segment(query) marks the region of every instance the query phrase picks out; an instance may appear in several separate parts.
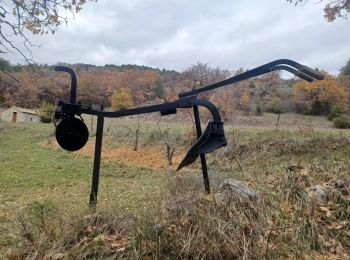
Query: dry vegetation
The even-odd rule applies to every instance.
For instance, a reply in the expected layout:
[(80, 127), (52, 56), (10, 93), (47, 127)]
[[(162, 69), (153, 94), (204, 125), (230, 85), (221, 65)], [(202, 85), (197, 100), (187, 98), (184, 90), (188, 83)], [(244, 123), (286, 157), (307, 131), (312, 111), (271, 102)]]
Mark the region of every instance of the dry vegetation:
[(170, 259), (174, 258), (215, 259), (256, 259), (262, 256), (269, 259), (282, 258), (320, 257), (324, 255), (327, 259), (336, 259), (349, 256), (349, 198), (331, 180), (328, 187), (332, 187), (326, 205), (319, 205), (315, 200), (307, 198), (307, 188), (313, 179), (305, 168), (295, 171), (287, 170), (283, 176), (270, 176), (268, 185), (259, 189), (259, 198), (255, 201), (239, 198), (233, 195), (224, 203), (215, 201), (215, 197), (202, 195), (197, 178), (189, 175), (171, 178), (163, 193), (163, 202), (161, 207), (154, 206), (137, 215), (127, 215), (117, 211), (110, 211), (70, 216), (63, 210), (48, 202), (32, 202), (18, 219), (22, 238), (21, 248), (11, 252), (9, 256), (14, 259), (18, 257), (57, 259), (105, 258)]
[[(198, 163), (183, 173), (175, 174), (171, 166), (167, 169), (168, 173), (156, 174), (138, 172), (139, 163), (123, 174), (123, 180), (110, 177), (110, 173), (103, 167), (101, 193), (107, 188), (102, 181), (110, 182), (110, 189), (121, 181), (129, 188), (126, 196), (116, 192), (100, 199), (99, 209), (96, 213), (81, 209), (86, 206), (81, 204), (78, 211), (54, 197), (54, 193), (43, 198), (33, 196), (11, 220), (11, 246), (7, 247), (6, 254), (9, 259), (75, 259), (88, 258), (111, 259), (121, 258), (150, 259), (229, 259), (286, 258), (347, 259), (350, 254), (350, 181), (349, 172), (350, 138), (348, 130), (329, 129), (318, 117), (306, 127), (303, 120), (286, 125), (282, 122), (278, 128), (245, 126), (234, 124), (226, 127), (228, 146), (208, 156), (210, 174), (213, 191), (211, 195), (204, 195), (201, 177), (198, 173)], [(107, 121), (105, 147), (107, 153), (120, 145), (132, 154), (134, 133), (124, 129), (133, 129), (135, 122), (131, 120), (119, 120), (115, 124)], [(148, 147), (150, 159), (161, 156), (162, 146), (165, 159), (165, 146), (157, 132), (159, 129), (154, 121), (150, 120), (140, 128), (140, 147), (142, 153)], [(226, 199), (218, 200), (219, 184), (228, 177), (243, 181), (257, 192), (257, 199), (243, 198), (229, 192), (223, 193)], [(178, 149), (188, 146), (183, 138), (193, 130), (189, 127), (162, 122), (160, 128), (168, 131)], [(327, 189), (326, 200), (320, 201), (309, 192), (315, 184)], [(158, 183), (159, 193), (148, 195), (143, 194), (151, 185), (146, 176)], [(130, 204), (144, 196), (147, 202), (130, 210), (115, 205)], [(59, 149), (54, 151), (50, 148), (40, 148), (48, 154), (62, 153)], [(113, 156), (103, 163), (108, 167)], [(39, 149), (37, 142), (29, 149)], [(43, 143), (44, 133), (37, 140)], [(324, 126), (323, 128), (314, 128), (313, 124)], [(76, 196), (74, 188), (68, 191)], [(113, 165), (116, 171), (121, 166)], [(132, 187), (137, 184), (137, 191)], [(160, 171), (155, 167), (154, 172)]]

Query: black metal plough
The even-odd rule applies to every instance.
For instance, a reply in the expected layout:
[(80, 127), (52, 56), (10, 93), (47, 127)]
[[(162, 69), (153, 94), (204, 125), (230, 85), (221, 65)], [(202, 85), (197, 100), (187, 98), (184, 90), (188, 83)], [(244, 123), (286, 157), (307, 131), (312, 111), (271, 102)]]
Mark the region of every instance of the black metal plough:
[[(54, 70), (70, 73), (71, 81), (70, 101), (67, 103), (63, 101), (59, 101), (55, 114), (55, 118), (61, 120), (56, 129), (56, 139), (59, 145), (64, 149), (70, 151), (75, 151), (81, 149), (86, 143), (89, 137), (89, 133), (87, 128), (81, 117), (82, 114), (97, 115), (97, 123), (92, 184), (89, 203), (91, 207), (97, 206), (97, 199), (100, 169), (102, 142), (104, 122), (104, 118), (114, 118), (156, 112), (160, 112), (161, 116), (164, 116), (177, 113), (177, 109), (188, 108), (193, 108), (197, 137), (197, 139), (181, 162), (177, 169), (178, 170), (193, 163), (200, 156), (205, 191), (210, 193), (210, 189), (207, 165), (205, 154), (213, 151), (227, 144), (224, 132), (223, 124), (218, 110), (214, 104), (207, 100), (197, 98), (197, 94), (221, 87), (277, 70), (285, 70), (311, 83), (314, 79), (321, 80), (325, 77), (317, 71), (289, 59), (279, 59), (219, 82), (186, 92), (180, 93), (176, 101), (166, 103), (111, 112), (103, 111), (103, 105), (98, 110), (90, 106), (81, 104), (76, 102), (77, 86), (77, 80), (75, 72), (71, 68), (63, 66), (56, 66)], [(205, 131), (202, 133), (198, 106), (206, 107), (210, 112), (213, 119), (208, 121)]]

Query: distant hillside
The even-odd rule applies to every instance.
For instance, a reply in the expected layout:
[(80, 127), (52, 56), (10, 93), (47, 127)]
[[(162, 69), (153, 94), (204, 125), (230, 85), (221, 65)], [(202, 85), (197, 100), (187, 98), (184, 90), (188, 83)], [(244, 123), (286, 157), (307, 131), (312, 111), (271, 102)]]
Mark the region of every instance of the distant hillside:
[[(198, 63), (181, 72), (176, 71), (129, 64), (123, 65), (107, 64), (102, 66), (80, 63), (73, 64), (60, 63), (56, 64), (72, 67), (78, 74), (78, 100), (85, 104), (101, 104), (107, 107), (111, 107), (111, 98), (113, 94), (124, 88), (132, 101), (133, 106), (145, 104), (151, 104), (175, 100), (179, 93), (220, 81), (245, 71), (241, 68), (236, 71), (231, 71), (210, 67), (206, 64)], [(217, 105), (224, 117), (229, 118), (237, 109), (245, 111), (246, 114), (268, 112), (276, 113), (291, 112), (308, 113), (315, 98), (313, 92), (309, 91), (307, 85), (301, 91), (303, 101), (294, 99), (295, 85), (300, 80), (294, 79), (286, 80), (281, 77), (279, 72), (273, 72), (213, 91), (200, 94), (200, 97), (208, 99)], [(15, 105), (27, 108), (39, 107), (43, 102), (55, 104), (60, 100), (68, 100), (70, 83), (69, 76), (65, 73), (54, 71), (54, 66), (44, 64), (24, 65), (12, 65), (7, 61), (0, 58), (0, 108)], [(328, 107), (338, 99), (338, 94), (346, 95), (341, 86), (336, 85), (334, 77), (333, 82), (329, 81), (325, 87), (319, 86), (317, 91), (328, 98), (322, 106)]]

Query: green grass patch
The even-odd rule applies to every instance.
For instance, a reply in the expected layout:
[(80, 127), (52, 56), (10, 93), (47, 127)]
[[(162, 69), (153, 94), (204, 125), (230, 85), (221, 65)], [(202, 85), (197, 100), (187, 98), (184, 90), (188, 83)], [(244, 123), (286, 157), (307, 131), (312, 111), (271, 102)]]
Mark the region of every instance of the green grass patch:
[[(14, 219), (20, 210), (35, 201), (49, 200), (68, 209), (73, 213), (87, 210), (90, 190), (93, 164), (92, 160), (78, 157), (61, 149), (52, 149), (44, 148), (40, 143), (47, 140), (54, 130), (53, 125), (41, 124), (9, 124), (0, 122), (0, 160), (1, 164), (0, 173), (0, 222), (1, 226), (0, 235), (0, 247), (6, 247), (10, 243), (8, 233), (12, 233), (14, 226)], [(135, 168), (109, 162), (102, 162), (100, 175), (99, 200), (101, 207), (119, 208), (125, 211), (132, 211), (136, 209), (148, 207), (149, 201), (155, 201), (159, 196), (162, 183), (167, 177), (166, 173), (143, 168)]]

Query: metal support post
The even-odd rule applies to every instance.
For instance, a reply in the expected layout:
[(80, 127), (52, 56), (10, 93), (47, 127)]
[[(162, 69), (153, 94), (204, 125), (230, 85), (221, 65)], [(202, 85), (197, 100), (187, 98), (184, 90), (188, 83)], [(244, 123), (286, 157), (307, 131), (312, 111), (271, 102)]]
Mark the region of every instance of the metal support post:
[[(205, 154), (200, 154), (200, 156), (202, 171), (205, 189), (205, 190), (209, 195), (210, 193), (210, 185), (209, 181), (208, 172)], [(194, 115), (196, 130), (197, 134), (197, 138), (199, 138), (202, 134), (200, 119), (199, 110), (197, 105), (193, 106)]]
[(101, 110), (97, 118), (97, 125), (96, 134), (95, 147), (94, 162), (93, 169), (92, 184), (91, 189), (90, 198), (89, 202), (90, 208), (96, 208), (97, 202), (98, 189), (99, 181), (100, 170), (101, 156), (102, 145), (103, 135), (104, 117), (102, 112), (103, 110), (103, 106), (101, 106)]

